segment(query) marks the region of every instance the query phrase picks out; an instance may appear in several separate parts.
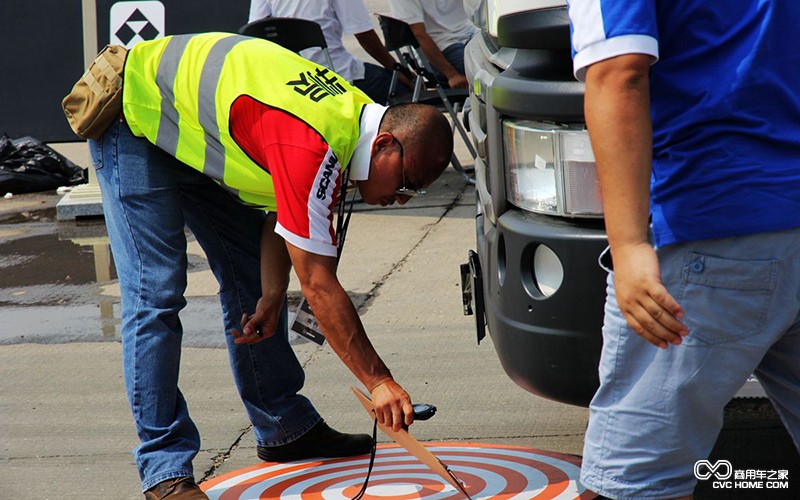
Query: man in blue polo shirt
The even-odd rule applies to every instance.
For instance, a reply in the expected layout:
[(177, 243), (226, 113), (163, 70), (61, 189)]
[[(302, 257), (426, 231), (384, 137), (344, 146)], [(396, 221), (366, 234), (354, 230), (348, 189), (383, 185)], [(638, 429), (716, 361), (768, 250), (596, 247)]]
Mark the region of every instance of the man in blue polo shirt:
[[(575, 75), (586, 82), (585, 114), (598, 166), (612, 260), (600, 368), (601, 386), (591, 404), (581, 480), (587, 487), (609, 498), (691, 498), (696, 482), (692, 466), (709, 455), (722, 424), (723, 408), (751, 373), (755, 372), (797, 443), (800, 436), (800, 90), (800, 56), (793, 31), (800, 21), (800, 3), (772, 0), (741, 0), (737, 2), (625, 0), (569, 0)], [(651, 214), (655, 248), (648, 240), (648, 218)]]

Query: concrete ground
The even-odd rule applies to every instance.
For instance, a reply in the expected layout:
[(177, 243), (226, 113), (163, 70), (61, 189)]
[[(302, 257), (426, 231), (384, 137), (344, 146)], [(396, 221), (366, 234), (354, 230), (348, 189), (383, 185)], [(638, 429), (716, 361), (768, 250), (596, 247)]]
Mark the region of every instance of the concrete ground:
[[(412, 426), (412, 433), (422, 440), (503, 443), (580, 454), (587, 410), (546, 401), (521, 390), (505, 376), (489, 340), (477, 347), (472, 317), (462, 316), (458, 267), (474, 244), (474, 189), (451, 169), (426, 194), (403, 207), (368, 209), (361, 204), (354, 213), (340, 272), (341, 281), (356, 303), (367, 331), (380, 354), (415, 401), (435, 403), (439, 411), (433, 420)], [(14, 308), (13, 323), (0, 322), (0, 499), (80, 499), (140, 498), (139, 481), (131, 452), (137, 442), (123, 387), (118, 326), (118, 291), (113, 278), (108, 284), (92, 284), (100, 302), (111, 303), (111, 318), (98, 323), (102, 303), (89, 306), (95, 318), (85, 320), (84, 336), (59, 338), (59, 320), (68, 305), (50, 304), (30, 309)], [(206, 318), (219, 322), (215, 282), (199, 257), (194, 257), (184, 318), (200, 317), (205, 328), (187, 328), (181, 368), (181, 386), (203, 439), (202, 449), (195, 461), (195, 475), (200, 481), (256, 463), (254, 437), (231, 380), (219, 329), (204, 324)], [(294, 348), (308, 375), (304, 392), (333, 427), (350, 432), (369, 432), (371, 424), (349, 389), (358, 383), (329, 347), (299, 341)], [(36, 211), (53, 205), (54, 195), (28, 195), (0, 201), (0, 221), (11, 214), (28, 214), (25, 224), (0, 224), (0, 244), (36, 226)], [(81, 166), (89, 166), (85, 143), (54, 145)], [(30, 288), (19, 284), (0, 291), (0, 318), (7, 303)], [(55, 339), (23, 338), (20, 332), (47, 330)], [(14, 273), (14, 258), (0, 258), (3, 273)], [(75, 223), (50, 223), (48, 231), (70, 229)], [(463, 145), (457, 141), (459, 157), (469, 161)], [(111, 321), (111, 333), (99, 329)], [(299, 287), (293, 281), (290, 291), (295, 295)]]

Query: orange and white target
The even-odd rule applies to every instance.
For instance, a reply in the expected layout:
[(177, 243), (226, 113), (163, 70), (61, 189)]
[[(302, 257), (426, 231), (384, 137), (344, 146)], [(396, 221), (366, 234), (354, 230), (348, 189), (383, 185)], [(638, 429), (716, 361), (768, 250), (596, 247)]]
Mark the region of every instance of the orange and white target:
[[(426, 447), (440, 459), (466, 486), (466, 490), (474, 500), (484, 499), (525, 500), (582, 500), (595, 498), (579, 484), (580, 459), (569, 455), (514, 446), (466, 443), (426, 443)], [(235, 471), (203, 483), (201, 487), (212, 500), (288, 499), (295, 500), (349, 500), (361, 489), (367, 471), (369, 456), (301, 461), (281, 464), (264, 463)], [(443, 499), (462, 499), (463, 495), (398, 445), (379, 445), (365, 500), (410, 499), (438, 500)]]

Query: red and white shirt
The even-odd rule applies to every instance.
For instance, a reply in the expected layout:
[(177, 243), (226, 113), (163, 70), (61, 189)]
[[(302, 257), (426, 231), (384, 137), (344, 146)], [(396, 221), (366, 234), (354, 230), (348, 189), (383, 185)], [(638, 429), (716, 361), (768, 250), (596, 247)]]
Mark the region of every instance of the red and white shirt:
[[(267, 105), (243, 95), (234, 102), (230, 115), (230, 129), (232, 137), (248, 156), (272, 176), (277, 204), (277, 221), (275, 232), (294, 246), (315, 254), (335, 257), (337, 241), (333, 224), (334, 211), (341, 192), (341, 177), (342, 166), (323, 137), (305, 122), (285, 111)], [(351, 180), (366, 180), (369, 174), (371, 148), (386, 107), (376, 104), (367, 104), (362, 111), (359, 138), (349, 167)]]

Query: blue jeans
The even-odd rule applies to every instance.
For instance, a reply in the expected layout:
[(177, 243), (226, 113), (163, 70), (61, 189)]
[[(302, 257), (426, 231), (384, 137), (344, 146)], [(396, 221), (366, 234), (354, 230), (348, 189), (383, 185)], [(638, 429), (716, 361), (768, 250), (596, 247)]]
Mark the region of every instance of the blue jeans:
[(752, 373), (756, 374), (797, 445), (800, 438), (800, 251), (800, 229), (669, 245), (657, 250), (663, 284), (685, 310), (684, 322), (690, 330), (681, 345), (659, 349), (635, 334), (627, 325), (615, 297), (613, 274), (609, 275), (599, 375), (600, 386), (591, 403), (589, 424), (585, 438), (581, 482), (592, 490), (610, 498), (673, 498), (691, 494), (697, 482), (692, 469), (696, 461), (708, 458), (722, 425), (724, 407)]
[(213, 181), (152, 145), (146, 139), (134, 137), (125, 122), (115, 121), (99, 140), (88, 142), (102, 192), (104, 212), (121, 289), (123, 365), (127, 393), (141, 444), (134, 451), (144, 491), (166, 479), (193, 475), (192, 461), (200, 448), (200, 437), (178, 385), (182, 333), (179, 311), (186, 305), (187, 264), (185, 226), (189, 227), (207, 255), (211, 269), (219, 283), (225, 334), (234, 381), (253, 427), (258, 446), (272, 446), (294, 441), (321, 420), (310, 402), (298, 393), (304, 384), (304, 373), (288, 341), (285, 306), (277, 334), (254, 345), (235, 345), (230, 330), (239, 327), (243, 312), (253, 312), (260, 294), (259, 248), (264, 212), (243, 206)]
[[(465, 43), (456, 43), (450, 45), (443, 50), (442, 53), (446, 59), (459, 73), (465, 75), (464, 59)], [(434, 73), (439, 81), (443, 84), (445, 88), (448, 88), (448, 80), (443, 73), (441, 73), (438, 69), (434, 68)]]

